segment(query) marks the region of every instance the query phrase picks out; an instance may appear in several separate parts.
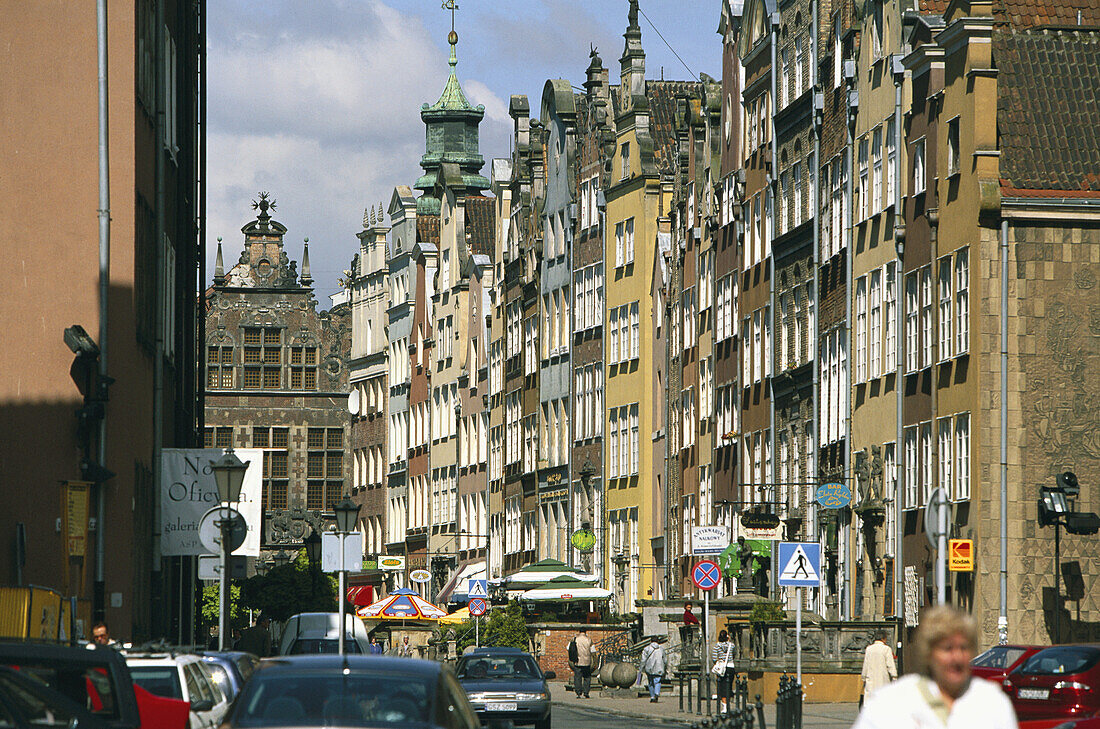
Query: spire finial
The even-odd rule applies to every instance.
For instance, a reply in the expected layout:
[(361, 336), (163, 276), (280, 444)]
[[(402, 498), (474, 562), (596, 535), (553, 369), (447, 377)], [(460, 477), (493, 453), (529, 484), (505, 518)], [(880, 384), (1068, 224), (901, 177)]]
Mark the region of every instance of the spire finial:
[(443, 9), (451, 10), (451, 29), (448, 35), (448, 42), (450, 45), (450, 54), (449, 63), (452, 68), (457, 65), (457, 60), (456, 47), (458, 40), (458, 35), (455, 30), (455, 12), (458, 8), (457, 0), (442, 0), (442, 5)]
[(370, 226), (370, 213), (371, 209), (365, 206), (362, 220), (364, 229), (369, 228)]
[(300, 279), (302, 285), (308, 287), (313, 283), (313, 279), (311, 273), (308, 244), (310, 239), (306, 236), (304, 239), (304, 248), (302, 262), (302, 271)]
[(224, 285), (225, 279), (222, 246), (222, 236), (217, 236), (217, 249), (214, 273), (214, 281), (215, 285)]

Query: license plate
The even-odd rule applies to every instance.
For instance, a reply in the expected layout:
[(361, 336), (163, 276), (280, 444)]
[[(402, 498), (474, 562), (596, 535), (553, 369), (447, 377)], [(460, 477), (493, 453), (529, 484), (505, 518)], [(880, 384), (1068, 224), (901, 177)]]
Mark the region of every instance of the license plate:
[(1048, 699), (1049, 695), (1049, 689), (1040, 689), (1022, 688), (1018, 690), (1017, 696), (1021, 699), (1044, 700)]
[(484, 709), (489, 712), (513, 712), (517, 710), (517, 703), (487, 702)]

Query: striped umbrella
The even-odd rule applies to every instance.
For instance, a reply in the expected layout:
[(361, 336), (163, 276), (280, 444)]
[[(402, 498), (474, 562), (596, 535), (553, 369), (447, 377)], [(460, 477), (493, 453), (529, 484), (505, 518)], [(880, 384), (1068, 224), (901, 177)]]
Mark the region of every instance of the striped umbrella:
[(370, 605), (360, 608), (356, 613), (363, 619), (403, 620), (439, 620), (447, 615), (446, 611), (428, 602), (422, 598), (414, 590), (403, 588), (394, 591), (384, 598)]

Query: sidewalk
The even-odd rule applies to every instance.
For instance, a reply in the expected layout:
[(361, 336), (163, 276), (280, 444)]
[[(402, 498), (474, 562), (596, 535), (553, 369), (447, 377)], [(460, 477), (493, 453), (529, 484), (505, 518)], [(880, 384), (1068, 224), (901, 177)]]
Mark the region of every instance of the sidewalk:
[[(631, 698), (606, 698), (598, 695), (598, 690), (594, 689), (589, 699), (579, 698), (571, 691), (566, 690), (563, 683), (550, 682), (551, 695), (553, 703), (587, 711), (643, 720), (649, 723), (657, 722), (675, 725), (688, 725), (707, 717), (703, 715), (679, 711), (679, 695), (665, 687), (658, 703), (651, 703), (647, 697)], [(808, 729), (850, 729), (857, 716), (858, 708), (856, 704), (843, 703), (839, 704), (803, 704), (803, 728)], [(775, 705), (765, 703), (765, 720), (768, 729), (775, 727)], [(717, 702), (712, 702), (712, 710), (717, 710)]]

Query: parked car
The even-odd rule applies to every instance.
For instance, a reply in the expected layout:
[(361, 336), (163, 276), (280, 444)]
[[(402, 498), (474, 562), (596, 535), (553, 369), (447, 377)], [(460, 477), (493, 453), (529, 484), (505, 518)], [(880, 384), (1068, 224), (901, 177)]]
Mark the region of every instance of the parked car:
[(456, 666), (456, 673), (482, 723), (509, 722), (516, 724), (532, 724), (538, 729), (549, 729), (551, 725), (550, 693), (545, 679), (554, 677), (552, 671), (544, 675), (530, 654), (515, 648), (487, 647), (476, 649), (460, 658)]
[(52, 689), (26, 672), (0, 665), (0, 727), (8, 728), (55, 727), (89, 729), (108, 729), (110, 724), (98, 718), (84, 707)]
[(276, 727), (444, 727), (448, 729), (478, 729), (478, 718), (452, 671), (440, 663), (418, 659), (363, 655), (335, 656), (281, 656), (262, 661), (235, 702), (222, 729)]
[(207, 651), (201, 654), (202, 659), (207, 665), (215, 682), (231, 702), (240, 692), (244, 684), (251, 675), (259, 661), (257, 657), (248, 652), (232, 651), (221, 652)]
[(1064, 719), (1049, 719), (1022, 721), (1018, 724), (1019, 729), (1100, 729), (1100, 717), (1085, 717), (1087, 718)]
[(134, 684), (158, 696), (183, 700), (190, 703), (190, 729), (205, 729), (217, 727), (224, 717), (229, 707), (230, 701), (217, 685), (207, 665), (200, 656), (191, 654), (166, 652), (126, 654), (126, 659)]
[(112, 729), (138, 729), (142, 724), (138, 699), (125, 660), (116, 650), (104, 647), (92, 649), (52, 644), (21, 642), (0, 642), (0, 666), (15, 668), (81, 707), (87, 707), (89, 712)]
[[(282, 633), (279, 655), (338, 654), (339, 624), (339, 613), (303, 613), (290, 617)], [(358, 616), (347, 614), (345, 618), (346, 654), (370, 654), (370, 640), (364, 623)]]
[(1033, 654), (1009, 674), (1003, 683), (1020, 720), (1089, 717), (1100, 713), (1100, 644), (1054, 645)]
[(1044, 646), (1022, 645), (995, 645), (974, 658), (971, 662), (971, 669), (973, 675), (1001, 684), (1010, 672), (1032, 655), (1041, 650)]

